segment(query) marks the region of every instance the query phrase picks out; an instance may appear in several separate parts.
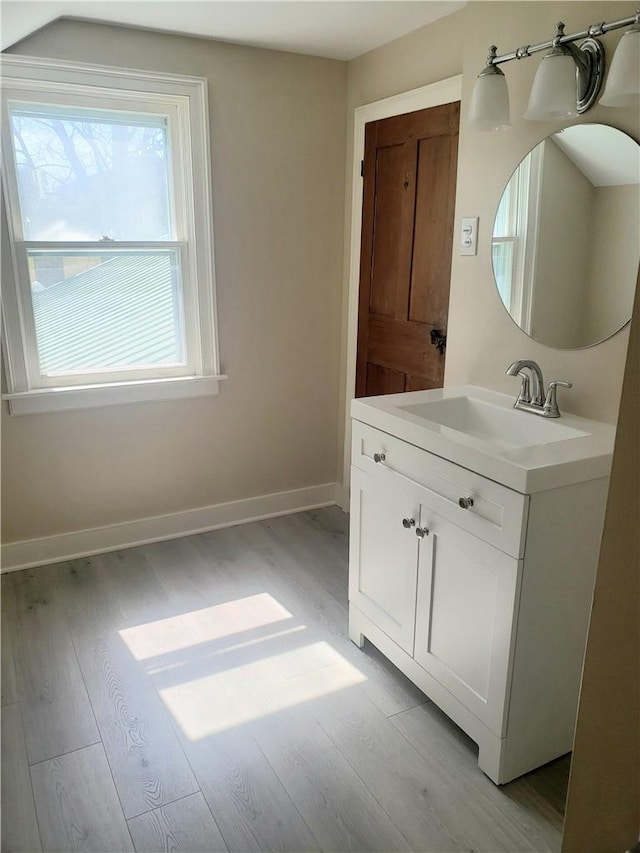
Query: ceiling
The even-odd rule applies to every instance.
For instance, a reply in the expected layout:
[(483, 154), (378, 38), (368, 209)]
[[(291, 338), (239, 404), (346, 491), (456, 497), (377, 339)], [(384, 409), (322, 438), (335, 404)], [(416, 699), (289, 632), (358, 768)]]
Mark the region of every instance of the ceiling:
[(615, 128), (598, 124), (583, 124), (569, 127), (555, 133), (552, 138), (556, 143), (595, 187), (608, 186), (622, 186), (640, 183), (640, 160), (638, 156), (638, 145), (631, 137)]
[(153, 29), (342, 60), (349, 60), (460, 9), (467, 4), (453, 0), (319, 0), (191, 0), (136, 0), (129, 2), (90, 0), (1, 0), (0, 5), (0, 48), (5, 49), (59, 17), (71, 17)]

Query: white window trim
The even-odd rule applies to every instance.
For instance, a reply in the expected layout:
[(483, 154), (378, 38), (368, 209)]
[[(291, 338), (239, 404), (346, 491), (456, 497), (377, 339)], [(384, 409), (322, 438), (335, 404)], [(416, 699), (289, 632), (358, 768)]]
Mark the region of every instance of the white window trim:
[(539, 216), (540, 188), (542, 173), (542, 153), (538, 145), (525, 157), (509, 180), (507, 186), (516, 197), (510, 201), (508, 236), (492, 237), (492, 245), (512, 244), (512, 263), (508, 312), (521, 328), (531, 334), (532, 307), (536, 265)]
[[(180, 145), (185, 171), (195, 176), (195, 182), (178, 182), (178, 191), (184, 194), (184, 207), (197, 250), (190, 255), (189, 279), (196, 284), (197, 315), (191, 331), (194, 353), (192, 373), (184, 376), (116, 381), (114, 376), (104, 383), (60, 386), (51, 388), (33, 387), (25, 343), (23, 306), (20, 297), (21, 284), (15, 274), (18, 270), (14, 236), (17, 212), (14, 195), (3, 181), (11, 254), (6, 260), (11, 267), (8, 275), (3, 271), (2, 345), (8, 393), (2, 395), (12, 415), (167, 399), (174, 399), (218, 393), (220, 380), (228, 378), (220, 372), (218, 345), (215, 287), (207, 83), (205, 78), (114, 68), (12, 55), (2, 57), (1, 68), (2, 83), (5, 88), (64, 94), (97, 94), (101, 99), (112, 96), (125, 100), (143, 96), (150, 101), (171, 101), (178, 105), (188, 102), (189, 112), (188, 126), (178, 123), (178, 134), (184, 139), (191, 138), (191, 145)], [(4, 142), (5, 156), (14, 156)]]

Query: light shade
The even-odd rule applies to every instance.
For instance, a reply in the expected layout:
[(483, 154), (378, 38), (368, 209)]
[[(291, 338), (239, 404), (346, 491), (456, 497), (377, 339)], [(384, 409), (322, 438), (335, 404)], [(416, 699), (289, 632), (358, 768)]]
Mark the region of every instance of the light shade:
[(552, 48), (542, 59), (533, 82), (529, 103), (525, 118), (531, 120), (549, 120), (571, 118), (579, 115), (577, 101), (578, 97), (577, 70), (576, 62), (568, 50), (561, 46)]
[(511, 127), (510, 115), (509, 96), (506, 79), (503, 73), (497, 66), (489, 65), (481, 72), (476, 81), (471, 100), (468, 121), (469, 127), (475, 130), (486, 131), (494, 131)]
[(601, 105), (611, 107), (635, 107), (640, 99), (640, 24), (635, 24), (622, 38), (617, 47), (610, 68), (603, 96), (600, 100)]

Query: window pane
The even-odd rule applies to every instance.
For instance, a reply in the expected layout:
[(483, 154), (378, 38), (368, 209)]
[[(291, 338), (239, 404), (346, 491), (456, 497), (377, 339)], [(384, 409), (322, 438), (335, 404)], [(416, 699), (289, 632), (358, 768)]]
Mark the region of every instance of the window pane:
[(43, 375), (113, 371), (144, 367), (179, 365), (185, 363), (184, 328), (178, 250), (119, 253), (115, 252), (74, 253), (29, 251), (28, 258), (40, 369)]
[(513, 254), (514, 246), (513, 242), (499, 242), (492, 245), (493, 266), (497, 287), (501, 298), (505, 306), (510, 310), (511, 304), (511, 297), (513, 270)]
[(507, 185), (499, 203), (495, 218), (493, 236), (496, 237), (503, 237), (510, 236), (511, 206), (511, 196), (513, 188), (513, 178)]
[(16, 161), (17, 178), (24, 235), (25, 240), (71, 241), (111, 239), (121, 241), (159, 241), (173, 238), (170, 208), (167, 125), (166, 117), (60, 107), (17, 104), (10, 105), (11, 124)]

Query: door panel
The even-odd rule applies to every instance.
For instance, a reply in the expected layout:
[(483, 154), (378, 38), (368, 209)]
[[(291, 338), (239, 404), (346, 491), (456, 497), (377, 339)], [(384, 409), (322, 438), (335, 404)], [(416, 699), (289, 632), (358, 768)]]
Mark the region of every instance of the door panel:
[[(508, 684), (512, 629), (516, 614), (519, 561), (486, 544), (423, 507), (421, 511), (421, 525), (430, 529), (430, 534), (420, 547), (414, 657), (416, 661), (497, 734), (503, 736), (506, 731), (505, 702)], [(423, 547), (428, 538), (430, 549)]]
[(367, 367), (366, 387), (365, 392), (367, 396), (371, 396), (405, 392), (406, 378), (404, 373), (386, 368), (368, 362)]
[(356, 396), (377, 393), (374, 379), (391, 371), (405, 376), (403, 387), (396, 376), (393, 389), (406, 390), (441, 387), (444, 373), (444, 355), (431, 343), (430, 333), (433, 328), (446, 333), (453, 231), (459, 114), (459, 103), (452, 103), (371, 123), (365, 127), (365, 146), (362, 241), (361, 249)]
[(408, 151), (404, 145), (377, 149), (375, 166), (376, 176), (376, 198), (373, 219), (374, 234), (370, 289), (369, 310), (375, 315), (392, 318), (402, 314), (402, 303), (406, 296), (410, 266), (413, 214), (412, 204), (415, 191), (413, 175), (409, 183), (408, 175), (411, 165)]
[[(431, 344), (422, 324), (390, 320), (384, 320), (379, 317), (371, 317), (369, 324), (369, 358), (367, 364), (367, 370), (372, 365), (377, 365), (403, 373), (408, 377), (425, 377), (437, 383), (441, 375), (441, 362), (442, 358)], [(398, 361), (402, 361), (402, 367), (398, 366)], [(435, 384), (428, 387), (439, 387)]]
[(441, 662), (485, 702), (487, 701), (491, 663), (493, 628), (497, 580), (495, 573), (468, 555), (460, 552), (455, 543), (445, 537), (437, 537), (437, 563), (432, 566), (431, 611), (428, 652)]
[(409, 314), (409, 319), (446, 329), (450, 274), (451, 274), (452, 226), (454, 216), (455, 186), (457, 157), (453, 156), (450, 137), (445, 136), (420, 140), (418, 148), (418, 186), (422, 189), (416, 196), (416, 203)]
[(416, 519), (419, 508), (411, 494), (394, 484), (393, 479), (381, 473), (371, 476), (353, 467), (351, 488), (349, 600), (363, 613), (373, 620), (385, 633), (408, 653), (413, 655), (418, 552), (418, 540), (415, 534), (415, 528), (405, 529), (402, 523), (404, 517)]

